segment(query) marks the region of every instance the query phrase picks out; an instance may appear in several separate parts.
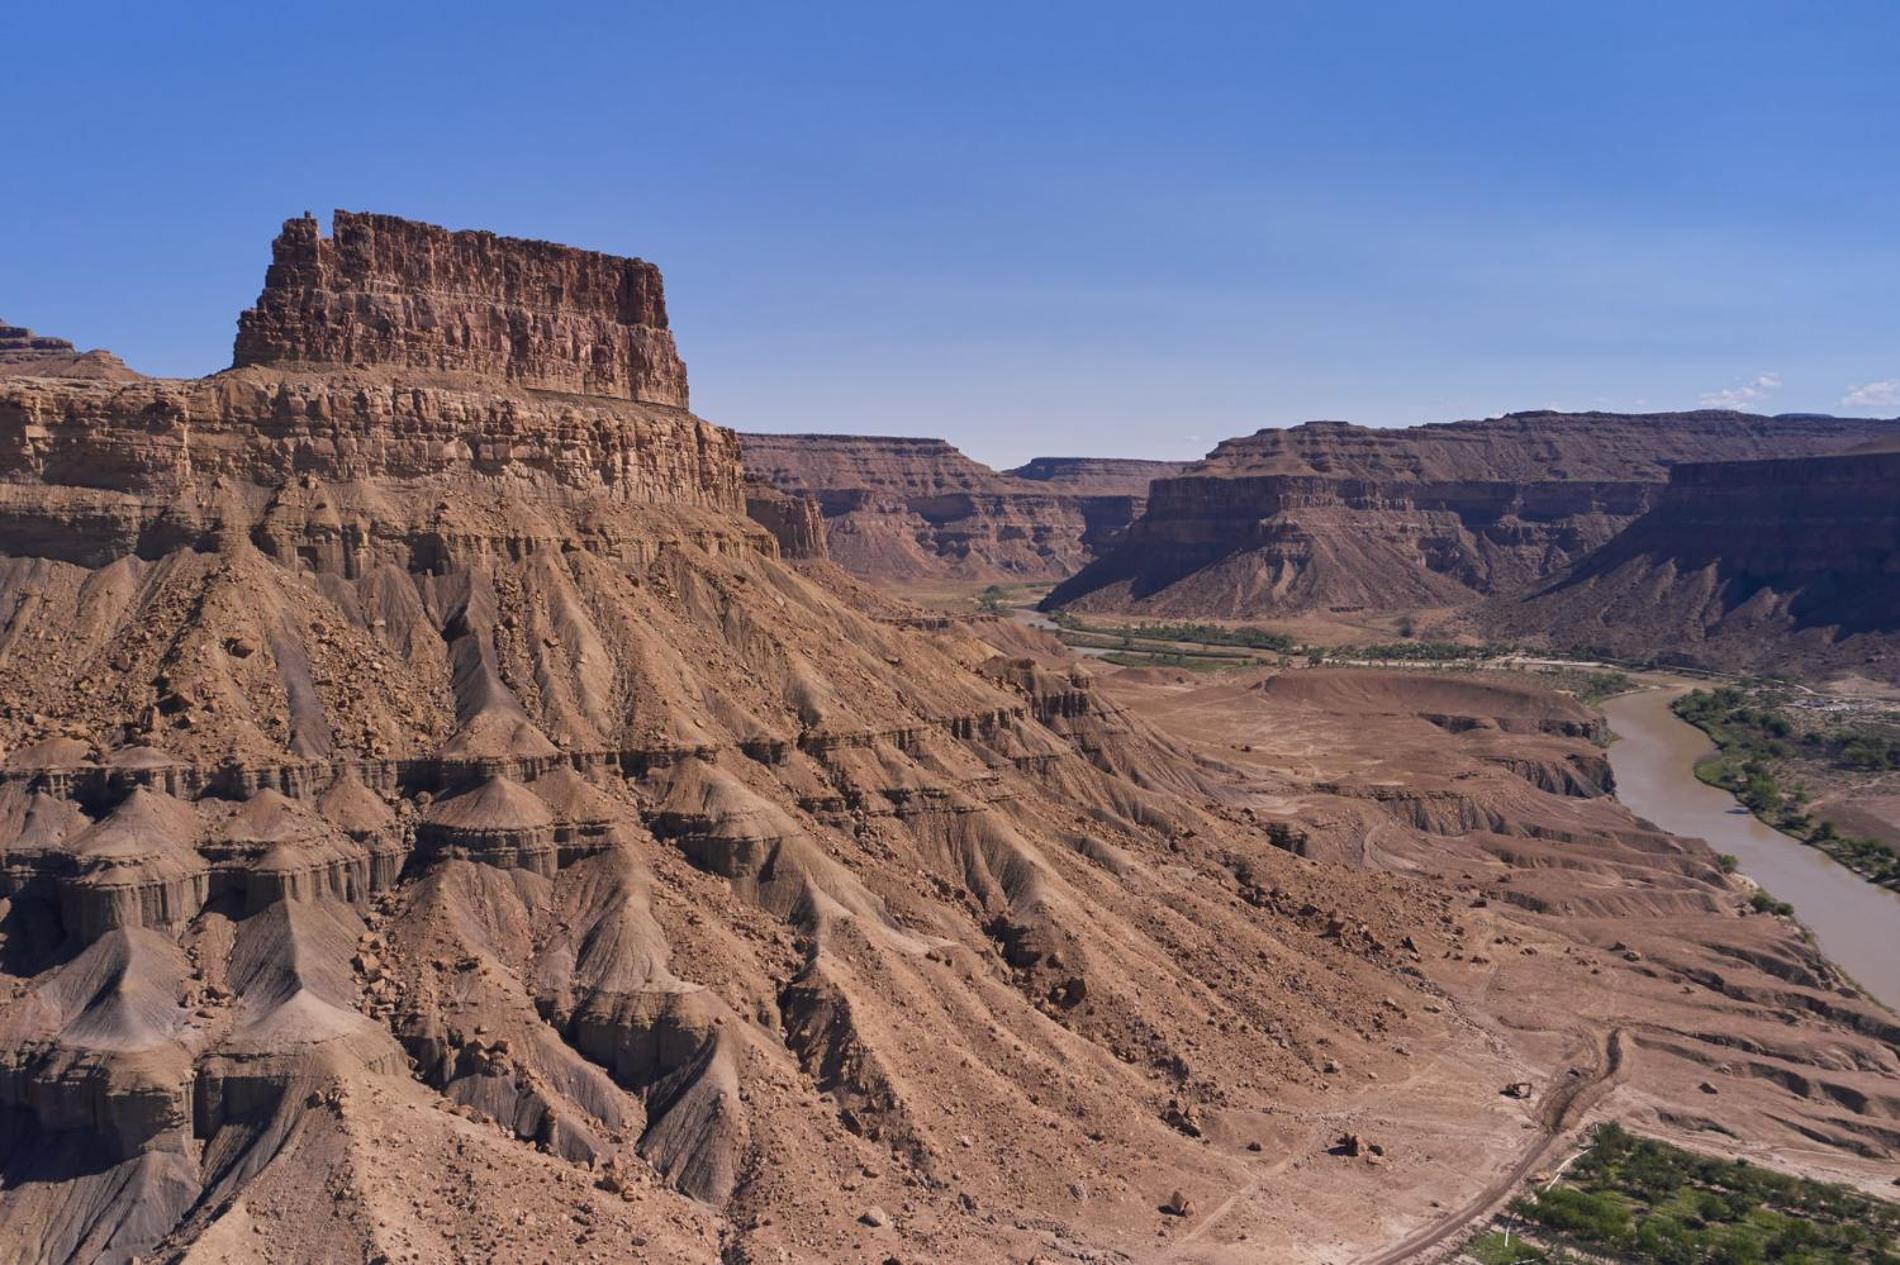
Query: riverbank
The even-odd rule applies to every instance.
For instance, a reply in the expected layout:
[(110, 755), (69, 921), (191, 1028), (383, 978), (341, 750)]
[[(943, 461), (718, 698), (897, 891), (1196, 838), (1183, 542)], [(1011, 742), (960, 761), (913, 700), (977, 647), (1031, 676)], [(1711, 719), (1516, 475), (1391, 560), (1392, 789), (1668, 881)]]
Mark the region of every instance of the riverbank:
[[(1869, 807), (1891, 805), (1893, 785), (1900, 780), (1900, 750), (1891, 720), (1878, 729), (1840, 730), (1813, 723), (1814, 717), (1777, 707), (1767, 692), (1725, 687), (1693, 691), (1674, 702), (1676, 714), (1705, 733), (1719, 752), (1696, 765), (1699, 779), (1732, 793), (1763, 822), (1822, 851), (1871, 882), (1900, 892), (1900, 850), (1888, 839), (1852, 834), (1851, 820), (1873, 814), (1853, 811), (1857, 803)], [(1876, 816), (1889, 836), (1892, 826)]]
[(1821, 950), (1873, 996), (1890, 1008), (1900, 1009), (1900, 957), (1893, 948), (1900, 940), (1900, 896), (1870, 883), (1817, 850), (1762, 823), (1725, 790), (1704, 783), (1695, 776), (1695, 765), (1716, 751), (1706, 734), (1674, 714), (1673, 703), (1693, 687), (1679, 683), (1651, 686), (1607, 700), (1602, 708), (1616, 737), (1608, 751), (1620, 801), (1636, 813), (1673, 834), (1703, 839), (1718, 852), (1736, 857), (1738, 871), (1793, 907), (1796, 915), (1811, 929)]

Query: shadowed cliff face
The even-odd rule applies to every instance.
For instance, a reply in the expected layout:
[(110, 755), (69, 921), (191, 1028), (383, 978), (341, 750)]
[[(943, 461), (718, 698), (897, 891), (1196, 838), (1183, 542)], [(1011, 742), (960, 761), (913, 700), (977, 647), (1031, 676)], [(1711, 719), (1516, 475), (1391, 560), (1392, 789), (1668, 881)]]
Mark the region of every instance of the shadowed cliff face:
[(1685, 461), (1834, 452), (1895, 430), (1893, 422), (1796, 416), (1774, 418), (1707, 412), (1647, 415), (1541, 413), (1388, 431), (1323, 421), (1228, 441), (1183, 474), (1154, 481), (1146, 512), (1131, 525), (1116, 548), (1053, 591), (1048, 606), (1231, 617), (1316, 611), (1381, 611), (1469, 605), (1488, 595), (1521, 591), (1589, 555), (1654, 506), (1671, 467)]
[(900, 583), (940, 580), (1052, 580), (1066, 576), (1111, 547), (1144, 506), (1150, 478), (1179, 468), (1178, 462), (1042, 457), (1017, 470), (999, 472), (971, 459), (943, 440), (929, 438), (747, 434), (740, 436), (747, 470), (785, 492), (815, 499), (823, 511), (832, 558), (861, 577)]
[(685, 408), (687, 379), (669, 330), (659, 269), (648, 263), (536, 241), (502, 238), (486, 232), (452, 231), (389, 216), (337, 211), (329, 239), (312, 216), (288, 221), (273, 247), (273, 260), (257, 305), (240, 316), (235, 365), (332, 365), (446, 372), (503, 380), (522, 388), (617, 398)]
[(1890, 678), (1900, 669), (1891, 659), (1900, 614), (1900, 453), (1876, 451), (1807, 459), (1689, 464), (1677, 467), (1654, 508), (1593, 555), (1521, 598), (1491, 602), (1480, 611), (1480, 622), (1511, 634), (1540, 636), (1553, 645), (1602, 648), (1614, 654), (1728, 669), (1861, 667)]

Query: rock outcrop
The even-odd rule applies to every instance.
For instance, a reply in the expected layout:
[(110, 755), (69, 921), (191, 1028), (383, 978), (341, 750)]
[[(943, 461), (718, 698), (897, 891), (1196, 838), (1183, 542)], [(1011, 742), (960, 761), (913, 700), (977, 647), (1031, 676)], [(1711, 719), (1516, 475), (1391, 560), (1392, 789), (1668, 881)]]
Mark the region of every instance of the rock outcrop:
[(1237, 617), (1322, 611), (1380, 611), (1467, 606), (1489, 595), (1521, 592), (1591, 553), (1655, 505), (1671, 468), (1681, 462), (1831, 452), (1897, 431), (1895, 422), (1796, 415), (1765, 417), (1723, 412), (1641, 415), (1543, 413), (1384, 431), (1337, 422), (1314, 422), (1225, 442), (1187, 472), (1154, 482), (1147, 508), (1118, 547), (1054, 590), (1047, 605), (1172, 615)]
[(781, 557), (792, 561), (823, 559), (829, 557), (823, 513), (817, 501), (811, 496), (786, 494), (759, 477), (748, 476), (745, 487), (746, 512), (749, 517), (772, 533), (779, 544)]
[(104, 350), (78, 351), (69, 340), (37, 334), (32, 330), (0, 320), (0, 378), (31, 376), (84, 379), (121, 382), (137, 380), (141, 375), (130, 369), (117, 357)]
[[(1157, 728), (1050, 637), (1004, 621), (929, 618), (822, 565), (786, 566), (783, 543), (810, 529), (750, 518), (736, 437), (672, 405), (525, 386), (526, 360), (366, 364), (317, 338), (300, 350), (344, 362), (247, 365), (202, 381), (116, 384), (21, 377), (0, 385), (0, 1259), (31, 1265), (161, 1260), (532, 1260), (599, 1255), (686, 1261), (1117, 1259), (1154, 1236), (1158, 1204), (1244, 1207), (1252, 1255), (1337, 1260), (1346, 1217), (1368, 1244), (1521, 1149), (1521, 1115), (1500, 1113), (1495, 1086), (1531, 1075), (1641, 1004), (1646, 1102), (1674, 1079), (1719, 1077), (1747, 1146), (1797, 1145), (1889, 1167), (1900, 1140), (1894, 1025), (1780, 922), (1740, 918), (1745, 895), (1702, 845), (1654, 835), (1594, 791), (1581, 709), (1526, 690), (1440, 689), (1408, 713), (1402, 677), (1367, 678), (1345, 690), (1234, 685), (1243, 722), (1299, 746), (1280, 767), (1245, 769)], [(1314, 1153), (1362, 1116), (1396, 1141), (1379, 1176), (1263, 1169), (1231, 1143), (1244, 1129)], [(1594, 923), (1557, 922), (1572, 901), (1602, 917), (1633, 894), (1666, 920), (1592, 986)], [(1353, 733), (1393, 724), (1428, 779), (1307, 737), (1349, 705)], [(374, 292), (378, 312), (441, 311), (433, 272)], [(1530, 936), (1522, 958), (1551, 991), (1520, 1007), (1491, 961)], [(1452, 886), (1518, 875), (1538, 922)], [(504, 277), (534, 273), (548, 249), (493, 238), (482, 254)], [(1732, 938), (1733, 962), (1683, 943), (1684, 925)], [(1744, 1070), (1711, 1071), (1702, 1032)], [(1222, 709), (1199, 698), (1196, 742)]]
[(1155, 472), (1178, 468), (1174, 463), (1101, 459), (1040, 458), (1017, 470), (998, 473), (939, 439), (888, 437), (741, 434), (746, 470), (786, 493), (816, 499), (824, 516), (831, 557), (862, 578), (901, 583), (945, 579), (987, 581), (1060, 579), (1111, 547), (1145, 504), (1148, 480)]
[(1849, 667), (1892, 679), (1900, 671), (1900, 452), (1883, 443), (1874, 449), (1821, 458), (1685, 464), (1675, 467), (1654, 508), (1597, 551), (1530, 593), (1485, 604), (1477, 617), (1500, 635), (1537, 639), (1553, 646), (1732, 671), (1770, 670), (1802, 674)]
[(520, 388), (607, 397), (685, 408), (687, 379), (669, 328), (658, 268), (643, 261), (472, 231), (453, 231), (390, 216), (336, 211), (328, 239), (310, 214), (284, 223), (257, 305), (240, 316), (234, 365), (385, 367), (415, 374), (430, 371), (503, 380)]

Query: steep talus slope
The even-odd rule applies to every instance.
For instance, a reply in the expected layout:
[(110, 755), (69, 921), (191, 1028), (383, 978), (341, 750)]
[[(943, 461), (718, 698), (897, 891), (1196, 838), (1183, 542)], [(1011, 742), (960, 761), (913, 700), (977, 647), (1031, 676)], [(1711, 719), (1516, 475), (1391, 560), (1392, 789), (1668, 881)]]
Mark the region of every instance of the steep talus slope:
[[(0, 963), (10, 999), (0, 1020), (0, 1254), (24, 1261), (162, 1259), (516, 1259), (638, 1244), (662, 1259), (992, 1259), (1039, 1250), (1098, 1256), (1152, 1235), (1158, 1203), (1179, 1187), (1207, 1200), (1245, 1181), (1246, 1152), (1200, 1139), (1303, 1094), (1324, 1093), (1321, 1049), (1379, 1051), (1397, 1033), (1498, 1062), (1473, 1024), (1386, 1007), (1415, 986), (1388, 952), (1327, 937), (1320, 907), (1346, 900), (1387, 945), (1444, 900), (1378, 875), (1323, 877), (1272, 846), (1231, 808), (1249, 792), (1100, 697), (1086, 672), (1002, 656), (952, 623), (929, 633), (872, 616), (780, 558), (777, 538), (749, 518), (734, 436), (662, 403), (524, 389), (523, 366), (456, 360), (487, 321), (416, 320), (392, 343), (386, 318), (482, 290), (443, 282), (444, 260), (485, 272), (508, 244), (377, 224), (377, 276), (417, 279), (418, 291), (333, 303), (330, 273), (285, 274), (310, 229), (292, 220), (271, 281), (276, 310), (306, 314), (351, 365), (248, 365), (203, 381), (105, 384), (22, 377), (0, 387)], [(562, 383), (625, 345), (574, 334), (533, 375)], [(1233, 856), (1277, 883), (1292, 914), (1266, 916), (1234, 890)], [(570, 268), (524, 246), (501, 273)]]
[(937, 439), (854, 436), (742, 434), (746, 470), (784, 492), (814, 498), (822, 508), (832, 557), (858, 575), (884, 581), (1059, 579), (1110, 548), (1144, 507), (1149, 479), (1179, 468), (1178, 463), (1042, 457), (1019, 469), (999, 473)]
[(1850, 667), (1890, 677), (1900, 670), (1894, 639), (1900, 630), (1900, 458), (1886, 443), (1871, 450), (1820, 458), (1678, 465), (1656, 507), (1595, 553), (1523, 597), (1490, 602), (1478, 614), (1479, 623), (1504, 635), (1540, 637), (1550, 644), (1729, 670), (1815, 671)]
[(1896, 423), (1794, 415), (1773, 417), (1704, 412), (1644, 415), (1530, 413), (1442, 425), (1383, 430), (1323, 421), (1227, 441), (1179, 476), (1155, 480), (1147, 509), (1112, 551), (1054, 590), (1048, 605), (1173, 615), (1238, 616), (1315, 611), (1381, 611), (1468, 605), (1487, 595), (1521, 592), (1589, 554), (1655, 505), (1671, 466), (1683, 462), (1827, 453), (1894, 432)]

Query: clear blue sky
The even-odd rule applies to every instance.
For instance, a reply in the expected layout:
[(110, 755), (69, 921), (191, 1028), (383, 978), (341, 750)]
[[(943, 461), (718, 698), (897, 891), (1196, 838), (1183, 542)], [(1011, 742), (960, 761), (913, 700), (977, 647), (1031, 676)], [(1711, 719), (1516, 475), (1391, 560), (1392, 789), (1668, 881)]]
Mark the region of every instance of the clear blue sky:
[(1891, 0), (1269, 3), (409, 4), (19, 4), (5, 19), (7, 193), (0, 200), (0, 316), (117, 352), (145, 372), (194, 375), (226, 365), (237, 312), (255, 297), (278, 223), (306, 209), (370, 209), (643, 256), (661, 265), (698, 412), (741, 429), (938, 434), (999, 465), (1047, 452), (1192, 457), (1224, 436), (1318, 416), (1390, 425), (1540, 407), (1669, 408), (1733, 399), (1765, 409), (1900, 413), (1900, 6)]

